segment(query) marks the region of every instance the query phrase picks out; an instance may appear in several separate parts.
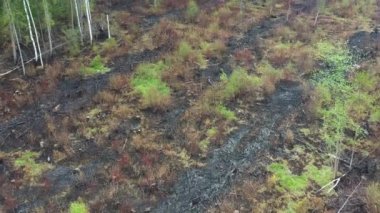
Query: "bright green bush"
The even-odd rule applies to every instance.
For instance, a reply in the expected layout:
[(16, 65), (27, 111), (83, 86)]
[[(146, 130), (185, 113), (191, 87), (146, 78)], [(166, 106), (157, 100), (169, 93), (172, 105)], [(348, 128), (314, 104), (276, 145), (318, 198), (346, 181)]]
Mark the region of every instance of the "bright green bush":
[(82, 67), (81, 72), (82, 74), (87, 75), (103, 74), (109, 72), (110, 70), (109, 68), (105, 66), (102, 58), (98, 55), (90, 62), (90, 63), (88, 67)]
[(233, 121), (238, 119), (237, 118), (234, 112), (230, 110), (224, 106), (223, 105), (219, 105), (216, 107), (216, 111), (220, 116), (229, 121)]
[(251, 91), (256, 89), (262, 85), (262, 82), (260, 78), (255, 76), (248, 75), (247, 71), (246, 70), (241, 68), (236, 68), (232, 73), (225, 84), (222, 94), (225, 100), (228, 100), (234, 97), (240, 93), (246, 91)]
[(160, 108), (165, 106), (169, 103), (170, 99), (170, 95), (171, 91), (167, 84), (161, 80), (161, 76), (164, 71), (168, 68), (162, 61), (155, 63), (147, 63), (139, 65), (135, 74), (132, 80), (132, 84), (134, 91), (140, 94), (142, 98), (142, 102), (145, 107), (156, 107)]
[(316, 56), (321, 60), (325, 62), (329, 66), (334, 68), (335, 72), (345, 72), (347, 69), (352, 63), (352, 59), (347, 49), (342, 47), (342, 45), (335, 45), (329, 42), (325, 41), (321, 41), (315, 45), (316, 50)]
[(280, 189), (284, 189), (288, 191), (288, 192), (297, 196), (303, 195), (308, 185), (308, 181), (306, 177), (301, 175), (302, 176), (295, 175), (289, 170), (288, 166), (283, 163), (271, 163), (273, 164), (269, 165), (267, 169), (274, 174), (280, 185)]
[(70, 204), (69, 211), (71, 213), (87, 213), (89, 212), (89, 208), (88, 208), (87, 204), (80, 200), (76, 201), (75, 201)]
[(283, 162), (281, 163), (274, 163), (270, 164), (267, 168), (268, 171), (272, 172), (280, 185), (279, 190), (284, 189), (293, 194), (299, 196), (304, 194), (311, 180), (318, 184), (319, 187), (322, 187), (331, 181), (334, 177), (333, 171), (330, 167), (324, 166), (320, 169), (315, 166), (311, 164), (307, 165), (304, 169), (306, 170), (300, 175), (294, 175), (290, 170), (286, 164)]
[(312, 180), (316, 183), (317, 183), (319, 187), (322, 187), (329, 183), (334, 178), (334, 174), (332, 169), (331, 167), (323, 166), (319, 169), (315, 166), (310, 164), (306, 166), (306, 172), (304, 173), (308, 179)]

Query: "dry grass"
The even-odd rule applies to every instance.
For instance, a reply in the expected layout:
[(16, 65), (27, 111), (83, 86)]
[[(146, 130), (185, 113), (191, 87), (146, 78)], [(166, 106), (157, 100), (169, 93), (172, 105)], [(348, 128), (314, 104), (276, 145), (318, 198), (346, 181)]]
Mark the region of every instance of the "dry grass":
[(294, 142), (294, 136), (295, 138), (293, 131), (289, 129), (288, 128), (285, 132), (284, 138), (284, 142), (288, 144), (290, 144)]
[(64, 75), (70, 78), (75, 78), (80, 76), (80, 71), (79, 73), (80, 67), (82, 67), (83, 66), (81, 62), (78, 60), (74, 60), (70, 62), (68, 66), (64, 71)]
[(112, 109), (112, 114), (116, 117), (120, 119), (125, 119), (132, 115), (134, 112), (134, 111), (129, 105), (125, 104), (120, 104), (122, 105), (113, 106)]
[(112, 92), (107, 90), (103, 90), (105, 91), (101, 91), (94, 97), (94, 101), (98, 103), (107, 104), (113, 104), (117, 102), (118, 100), (118, 96)]
[(170, 95), (164, 95), (159, 91), (154, 88), (152, 88), (144, 97), (144, 98), (142, 101), (142, 107), (145, 108), (150, 108), (156, 110), (165, 110), (169, 108), (172, 102)]
[(178, 41), (180, 37), (180, 32), (177, 28), (176, 24), (175, 23), (165, 19), (164, 19), (154, 26), (151, 32), (152, 36), (152, 40), (158, 47), (161, 46), (165, 46), (171, 49), (177, 46)]
[(367, 205), (370, 211), (371, 212), (376, 213), (380, 213), (380, 183), (378, 182), (372, 182), (374, 183), (370, 183), (367, 187), (366, 192)]
[(110, 89), (115, 90), (113, 91), (119, 92), (124, 89), (128, 86), (128, 76), (124, 74), (117, 74), (110, 77), (108, 85)]

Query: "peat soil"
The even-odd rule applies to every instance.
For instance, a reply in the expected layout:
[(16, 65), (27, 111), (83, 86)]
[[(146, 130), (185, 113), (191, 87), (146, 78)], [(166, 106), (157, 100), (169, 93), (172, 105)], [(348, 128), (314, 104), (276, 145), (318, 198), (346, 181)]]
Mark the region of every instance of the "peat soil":
[(201, 212), (205, 209), (220, 196), (227, 192), (236, 179), (249, 167), (252, 172), (252, 165), (259, 165), (261, 161), (265, 160), (273, 141), (280, 136), (282, 123), (289, 116), (299, 111), (303, 98), (303, 88), (299, 82), (287, 81), (283, 80), (278, 83), (275, 93), (262, 103), (252, 105), (250, 110), (252, 113), (245, 121), (227, 140), (221, 147), (212, 151), (205, 167), (200, 169), (195, 169), (187, 171), (181, 176), (175, 185), (172, 193), (166, 200), (159, 204), (152, 212)]
[[(223, 145), (210, 153), (205, 167), (184, 171), (166, 197), (164, 195), (160, 203), (151, 211), (156, 212), (200, 212), (206, 209), (230, 189), (233, 184), (242, 176), (245, 170), (255, 171), (255, 166), (266, 162), (272, 146), (281, 150), (276, 141), (280, 140), (284, 125), (288, 125), (288, 119), (302, 112), (304, 93), (302, 83), (282, 79), (276, 86), (276, 91), (262, 101), (250, 105), (248, 112), (238, 128), (231, 133)], [(45, 116), (49, 115), (55, 119), (61, 119), (66, 115), (75, 114), (93, 104), (93, 98), (96, 94), (107, 86), (109, 77), (118, 73), (131, 73), (136, 65), (142, 62), (153, 61), (168, 50), (164, 47), (153, 50), (147, 50), (140, 53), (130, 54), (113, 59), (112, 70), (107, 74), (80, 79), (72, 79), (62, 80), (52, 94), (42, 97), (35, 103), (26, 107), (19, 115), (9, 121), (0, 124), (0, 150), (7, 152), (18, 150), (34, 150), (43, 151), (39, 161), (48, 163), (52, 152), (56, 148), (53, 142), (45, 139), (50, 137), (46, 129)], [(117, 160), (117, 153), (108, 147), (101, 147), (92, 140), (84, 140), (78, 139), (73, 142), (75, 157), (60, 162), (56, 167), (43, 175), (45, 185), (25, 186), (17, 190), (13, 196), (17, 199), (16, 212), (29, 212), (37, 207), (46, 206), (50, 198), (59, 194), (63, 191), (71, 191), (61, 199), (63, 203), (67, 203), (78, 198), (85, 189), (92, 188), (94, 195), (102, 189), (110, 186), (110, 181), (104, 171), (104, 166), (113, 163)], [(283, 24), (284, 18), (268, 18), (256, 25), (246, 32), (241, 39), (231, 39), (227, 44), (227, 50), (221, 59), (210, 61), (210, 66), (205, 70), (199, 70), (198, 81), (205, 85), (209, 85), (209, 80), (216, 82), (219, 78), (222, 69), (228, 74), (233, 71), (228, 62), (231, 56), (236, 50), (247, 48), (255, 54), (256, 58), (260, 59), (262, 54), (257, 47), (260, 43), (259, 39), (266, 36), (275, 24)], [(175, 97), (176, 106), (160, 115), (161, 119), (157, 125), (170, 136), (176, 139), (182, 139), (180, 128), (181, 119), (183, 114), (189, 106), (188, 101), (179, 92)], [(0, 158), (0, 186), (6, 188), (9, 181), (15, 178), (16, 174)], [(164, 17), (171, 19), (181, 14), (175, 11), (159, 16), (150, 16), (145, 21), (147, 29)], [(131, 119), (124, 122), (123, 127), (131, 131), (139, 125), (138, 121)], [(27, 135), (32, 132), (36, 137), (32, 143), (28, 142)], [(46, 141), (42, 148), (40, 141)], [(144, 210), (145, 206), (141, 206), (138, 210)], [(115, 205), (109, 209), (118, 209)]]
[[(66, 115), (72, 115), (88, 107), (93, 103), (92, 99), (97, 93), (106, 87), (109, 77), (118, 73), (130, 73), (136, 65), (142, 62), (153, 61), (168, 50), (164, 47), (153, 50), (147, 50), (140, 53), (130, 54), (114, 59), (111, 72), (102, 75), (79, 79), (67, 79), (59, 82), (57, 88), (52, 94), (39, 98), (37, 102), (28, 106), (17, 116), (9, 121), (0, 124), (0, 149), (5, 152), (12, 152), (18, 150), (37, 150), (43, 152), (37, 161), (53, 163), (52, 154), (54, 149), (59, 149), (55, 145), (53, 140), (49, 140), (50, 135), (46, 129), (46, 114), (55, 119), (61, 119)], [(93, 187), (97, 191), (105, 187), (109, 187), (109, 179), (104, 171), (104, 166), (117, 160), (117, 153), (108, 148), (98, 146), (93, 140), (72, 139), (75, 156), (61, 162), (53, 169), (43, 174), (43, 183), (32, 186), (24, 186), (15, 190), (12, 196), (17, 199), (16, 212), (28, 212), (38, 207), (46, 206), (50, 198), (64, 191), (70, 191), (61, 202), (69, 202), (78, 198), (83, 190)], [(204, 170), (205, 174), (213, 169), (222, 177), (224, 172), (229, 171), (224, 181), (234, 177), (238, 169), (244, 169), (243, 165), (234, 168), (232, 163), (247, 163), (248, 159), (253, 160), (252, 156), (267, 146), (261, 141), (269, 141), (270, 131), (274, 131), (275, 126), (278, 121), (298, 104), (300, 93), (299, 87), (282, 82), (275, 93), (266, 105), (277, 114), (269, 118), (265, 118), (271, 113), (264, 113), (264, 107), (259, 108), (263, 110), (262, 114), (255, 124), (251, 123), (240, 127), (230, 139), (227, 145), (215, 152), (209, 165)], [(264, 21), (247, 32), (242, 39), (232, 39), (228, 44), (228, 50), (217, 67), (213, 66), (202, 72), (201, 79), (207, 86), (207, 81), (211, 76), (216, 82), (219, 78), (221, 68), (225, 68), (228, 74), (232, 71), (225, 61), (234, 51), (242, 47), (252, 47), (254, 51), (255, 40), (269, 30), (273, 24), (278, 23), (278, 19), (270, 19)], [(171, 134), (175, 134), (181, 131), (173, 130), (179, 122), (188, 104), (179, 104), (165, 113), (160, 124)], [(1, 172), (3, 190), (14, 188), (7, 186), (7, 182), (17, 178), (18, 174), (5, 163)], [(215, 182), (209, 186), (211, 191), (216, 185), (220, 185), (214, 193), (207, 195), (202, 203), (212, 200), (220, 193), (225, 184)], [(198, 208), (202, 207), (195, 204), (199, 198), (192, 198), (188, 197), (178, 201), (178, 205), (185, 206), (188, 201)], [(261, 132), (259, 138), (255, 138), (256, 143), (248, 144), (241, 148), (235, 149), (254, 137), (249, 135), (256, 131)], [(125, 122), (124, 128), (133, 129), (138, 124), (132, 119)], [(230, 152), (231, 159), (228, 163), (222, 164), (223, 159), (228, 159), (227, 155), (223, 157), (224, 152)], [(179, 93), (176, 97), (181, 103), (186, 101)], [(34, 136), (33, 141), (28, 140), (27, 135), (32, 133)], [(194, 176), (194, 185), (199, 181)], [(165, 209), (165, 204), (156, 209)], [(295, 103), (288, 106), (289, 101)], [(166, 203), (170, 203), (171, 197)], [(182, 177), (179, 185), (182, 184)], [(44, 142), (42, 147), (40, 142)]]

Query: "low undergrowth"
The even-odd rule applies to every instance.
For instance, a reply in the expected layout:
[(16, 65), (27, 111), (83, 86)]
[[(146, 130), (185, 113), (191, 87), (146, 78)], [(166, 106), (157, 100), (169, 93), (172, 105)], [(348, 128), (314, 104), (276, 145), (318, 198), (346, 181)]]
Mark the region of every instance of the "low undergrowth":
[[(344, 147), (349, 145), (360, 146), (358, 143), (359, 139), (367, 136), (368, 132), (364, 128), (362, 123), (368, 121), (372, 123), (379, 122), (377, 115), (379, 110), (379, 97), (374, 93), (378, 79), (376, 76), (371, 76), (367, 70), (355, 70), (352, 65), (352, 59), (344, 47), (333, 45), (327, 42), (317, 43), (317, 48), (319, 58), (324, 62), (324, 69), (316, 73), (314, 79), (316, 87), (317, 98), (314, 103), (314, 113), (323, 120), (320, 131), (320, 136), (330, 148), (330, 151), (339, 156)], [(335, 163), (334, 170), (338, 170), (337, 160), (335, 159)]]
[(102, 56), (96, 55), (98, 56), (95, 56), (87, 67), (82, 67), (81, 69), (81, 73), (86, 76), (98, 74), (102, 74), (106, 73), (110, 71), (110, 68), (109, 68), (104, 65), (104, 60), (100, 57)]
[(166, 107), (170, 104), (170, 96), (171, 90), (166, 83), (162, 81), (161, 76), (164, 71), (168, 68), (163, 61), (158, 61), (160, 62), (147, 64), (142, 64), (137, 67), (136, 72), (131, 82), (133, 87), (134, 91), (140, 94), (142, 98), (142, 105), (145, 107), (151, 107), (155, 108), (162, 109)]
[(322, 187), (333, 179), (333, 173), (331, 168), (326, 166), (319, 168), (311, 164), (307, 165), (304, 169), (306, 170), (299, 175), (293, 174), (286, 164), (284, 162), (280, 163), (273, 163), (268, 166), (268, 171), (274, 173), (270, 180), (274, 182), (274, 183), (279, 182), (278, 190), (282, 192), (285, 190), (289, 193), (297, 197), (303, 196), (307, 193), (306, 188), (310, 185), (312, 181), (316, 183), (318, 187)]

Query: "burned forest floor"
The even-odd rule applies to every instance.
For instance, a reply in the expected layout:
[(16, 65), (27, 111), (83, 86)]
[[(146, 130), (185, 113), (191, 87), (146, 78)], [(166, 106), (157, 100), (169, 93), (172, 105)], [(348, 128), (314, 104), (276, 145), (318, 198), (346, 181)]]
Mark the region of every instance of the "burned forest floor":
[(0, 212), (269, 212), (380, 212), (380, 59), (379, 52), (380, 34), (376, 28), (374, 14), (364, 12), (361, 4), (343, 10), (341, 5), (335, 2), (316, 18), (316, 6), (305, 1), (294, 1), (290, 13), (287, 4), (266, 5), (257, 1), (226, 1), (213, 0), (209, 1), (164, 1), (158, 8), (145, 1), (112, 1), (111, 18), (112, 39), (99, 39), (91, 45), (83, 45), (80, 51), (74, 53), (70, 45), (49, 58), (49, 62), (42, 70), (29, 63), (25, 76), (19, 71), (0, 78)]

